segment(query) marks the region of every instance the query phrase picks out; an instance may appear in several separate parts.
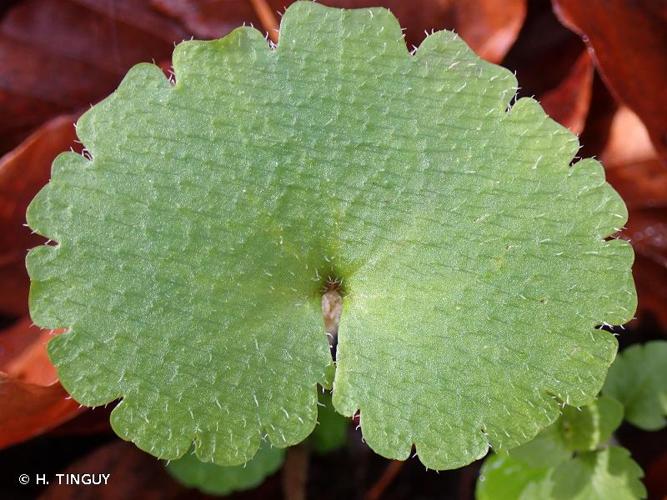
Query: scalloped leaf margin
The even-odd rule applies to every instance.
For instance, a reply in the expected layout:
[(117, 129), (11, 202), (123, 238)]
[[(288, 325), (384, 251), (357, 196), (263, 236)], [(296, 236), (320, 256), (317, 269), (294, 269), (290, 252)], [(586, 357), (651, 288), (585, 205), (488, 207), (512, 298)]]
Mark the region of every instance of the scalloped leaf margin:
[(632, 248), (624, 241), (604, 239), (624, 225), (628, 212), (596, 161), (588, 159), (568, 167), (579, 146), (575, 137), (547, 117), (534, 99), (521, 99), (509, 107), (517, 83), (509, 71), (481, 61), (454, 33), (439, 32), (427, 38), (413, 57), (408, 55), (397, 20), (385, 9), (338, 10), (298, 1), (283, 16), (280, 46), (273, 52), (258, 31), (241, 27), (217, 42), (182, 42), (174, 52), (175, 86), (152, 64), (133, 67), (115, 93), (80, 118), (77, 131), (93, 159), (65, 153), (55, 161), (51, 183), (35, 198), (28, 211), (29, 226), (59, 243), (36, 248), (28, 256), (33, 321), (45, 328), (70, 328), (48, 346), (63, 383), (77, 401), (94, 407), (122, 397), (111, 418), (116, 433), (161, 458), (178, 458), (194, 443), (198, 458), (230, 466), (252, 458), (264, 433), (273, 445), (285, 447), (303, 440), (316, 425), (316, 385), (329, 383), (331, 364), (319, 309), (320, 278), (330, 273), (347, 281), (332, 402), (347, 417), (360, 411), (362, 432), (370, 447), (386, 457), (406, 459), (414, 443), (423, 464), (436, 469), (456, 468), (484, 455), (490, 446), (507, 449), (526, 442), (558, 417), (561, 402), (581, 406), (594, 398), (616, 353), (616, 339), (593, 326), (630, 320), (637, 302), (631, 276)]

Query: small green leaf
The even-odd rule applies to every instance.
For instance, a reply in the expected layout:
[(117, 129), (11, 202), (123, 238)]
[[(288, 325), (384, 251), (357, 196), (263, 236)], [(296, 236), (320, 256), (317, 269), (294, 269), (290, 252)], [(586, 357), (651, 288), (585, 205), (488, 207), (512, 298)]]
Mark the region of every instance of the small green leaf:
[(536, 468), (556, 466), (572, 457), (572, 451), (566, 444), (561, 432), (561, 419), (550, 426), (539, 434), (532, 440), (518, 447), (512, 449), (509, 453), (514, 459), (522, 461), (526, 464)]
[(513, 449), (509, 452), (513, 457), (533, 467), (553, 467), (569, 459), (574, 451), (590, 451), (607, 442), (616, 428), (621, 424), (623, 417), (623, 407), (617, 400), (601, 395), (597, 400), (580, 408), (565, 406), (562, 414), (556, 422), (543, 431), (534, 440)]
[(584, 453), (569, 461), (565, 462), (556, 468), (551, 477), (551, 497), (555, 499), (580, 500), (633, 500), (647, 497), (646, 489), (640, 480), (643, 476), (643, 472), (638, 464), (632, 459), (628, 450), (624, 448), (614, 446), (603, 450)]
[(662, 429), (667, 423), (667, 353), (667, 341), (653, 341), (643, 344), (633, 345), (624, 350), (617, 358), (610, 370), (602, 393), (615, 398), (625, 406), (625, 418), (634, 425), (642, 429), (652, 431)]
[(237, 491), (252, 489), (262, 483), (264, 479), (278, 470), (283, 465), (285, 450), (262, 444), (255, 457), (245, 464), (236, 466), (221, 466), (211, 463), (204, 463), (198, 460), (194, 453), (187, 454), (181, 458), (171, 462), (166, 466), (169, 473), (181, 483), (192, 488), (196, 488), (205, 493), (215, 495), (224, 495)]
[(623, 406), (613, 398), (601, 396), (594, 402), (581, 408), (565, 407), (558, 423), (560, 434), (566, 447), (573, 451), (588, 451), (593, 450), (608, 440), (621, 423), (623, 419)]
[(553, 469), (546, 467), (532, 467), (522, 460), (510, 455), (499, 455), (495, 454), (488, 457), (482, 466), (476, 487), (476, 500), (547, 500), (551, 487), (549, 476)]
[(347, 436), (347, 432), (350, 425), (350, 420), (336, 412), (331, 401), (331, 396), (329, 392), (326, 392), (320, 396), (320, 405), (318, 411), (318, 423), (313, 432), (309, 438), (310, 444), (317, 453), (325, 454), (338, 449), (345, 445)]
[(50, 342), (49, 352), (65, 388), (80, 402), (94, 407), (121, 398), (110, 418), (116, 433), (161, 458), (178, 458), (194, 443), (197, 457), (223, 465), (243, 464), (254, 455), (264, 434), (274, 446), (286, 447), (310, 435), (316, 422), (317, 385), (330, 382), (332, 362), (323, 326), (320, 299), (328, 277), (345, 283), (333, 395), (334, 407), (348, 418), (358, 412), (365, 441), (386, 458), (407, 459), (414, 445), (423, 464), (436, 469), (457, 468), (486, 454), (489, 446), (504, 450), (526, 442), (559, 417), (561, 402), (583, 406), (597, 395), (617, 348), (615, 337), (594, 327), (631, 319), (636, 303), (630, 268), (633, 256), (628, 242), (606, 238), (624, 225), (628, 213), (620, 197), (605, 181), (601, 164), (588, 158), (569, 166), (579, 146), (576, 137), (547, 117), (534, 99), (514, 99), (517, 83), (511, 71), (482, 61), (454, 33), (443, 31), (428, 37), (413, 56), (408, 54), (398, 22), (386, 9), (339, 10), (297, 1), (283, 15), (279, 47), (272, 51), (259, 31), (241, 27), (219, 41), (181, 43), (174, 52), (175, 86), (154, 65), (133, 67), (114, 94), (91, 109), (77, 123), (77, 133), (90, 154), (85, 158), (69, 152), (55, 160), (51, 181), (32, 202), (27, 215), (31, 228), (59, 243), (34, 249), (28, 256), (33, 321), (43, 327), (70, 329)]
[(640, 479), (643, 475), (642, 470), (630, 456), (627, 449), (619, 447), (610, 447), (606, 449), (584, 453), (553, 467), (532, 467), (528, 464), (511, 456), (493, 456), (487, 459), (482, 467), (476, 490), (476, 499), (483, 500), (634, 500), (646, 497), (646, 491)]

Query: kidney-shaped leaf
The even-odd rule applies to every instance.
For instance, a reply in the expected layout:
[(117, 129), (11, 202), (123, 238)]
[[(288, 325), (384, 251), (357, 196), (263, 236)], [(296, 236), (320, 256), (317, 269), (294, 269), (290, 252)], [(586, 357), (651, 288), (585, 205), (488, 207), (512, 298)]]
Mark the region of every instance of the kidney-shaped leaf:
[(348, 417), (360, 410), (361, 427), (367, 443), (382, 456), (406, 459), (414, 443), (424, 464), (437, 469), (457, 467), (484, 455), (489, 446), (511, 447), (525, 442), (558, 417), (560, 400), (577, 406), (589, 402), (600, 388), (618, 345), (611, 334), (593, 328), (601, 323), (621, 323), (632, 317), (636, 303), (630, 272), (633, 251), (625, 241), (604, 239), (624, 224), (627, 211), (594, 159), (568, 166), (578, 148), (576, 137), (547, 117), (535, 100), (521, 99), (507, 110), (517, 85), (511, 72), (480, 60), (454, 33), (440, 32), (426, 38), (414, 57), (408, 54), (396, 19), (385, 9), (345, 11), (299, 1), (283, 17), (279, 48), (272, 51), (259, 31), (242, 27), (219, 41), (181, 43), (174, 52), (175, 86), (153, 65), (136, 65), (113, 95), (86, 113), (78, 123), (78, 133), (93, 159), (67, 153), (54, 161), (52, 182), (36, 197), (28, 211), (29, 226), (60, 244), (39, 247), (29, 254), (32, 317), (39, 325), (72, 329), (49, 344), (64, 387), (81, 403), (94, 406), (122, 397), (111, 422), (119, 434), (162, 458), (178, 458), (194, 443), (199, 458), (229, 466), (247, 461), (256, 452), (263, 432), (275, 447), (302, 441), (316, 425), (317, 382), (325, 383), (331, 362), (320, 309), (321, 294), (330, 278), (342, 281), (343, 304), (333, 396), (334, 408)]

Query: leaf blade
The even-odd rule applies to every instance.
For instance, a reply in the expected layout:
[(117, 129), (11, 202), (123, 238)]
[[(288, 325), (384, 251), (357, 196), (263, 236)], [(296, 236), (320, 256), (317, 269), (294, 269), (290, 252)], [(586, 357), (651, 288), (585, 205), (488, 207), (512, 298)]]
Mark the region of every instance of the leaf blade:
[(341, 11), (306, 2), (293, 4), (283, 17), (281, 45), (271, 52), (259, 32), (241, 27), (220, 41), (181, 43), (174, 53), (175, 87), (152, 65), (139, 65), (129, 72), (117, 91), (80, 118), (77, 131), (93, 159), (64, 155), (55, 162), (52, 181), (32, 203), (27, 216), (31, 227), (59, 242), (58, 247), (35, 250), (28, 257), (33, 320), (44, 326), (71, 328), (49, 346), (64, 385), (78, 401), (93, 405), (124, 397), (111, 418), (117, 433), (163, 459), (183, 455), (193, 439), (198, 457), (224, 465), (241, 464), (253, 456), (264, 432), (275, 446), (292, 445), (309, 435), (316, 420), (316, 384), (326, 384), (331, 361), (322, 326), (319, 298), (328, 276), (344, 280), (346, 286), (333, 397), (335, 409), (349, 417), (360, 408), (362, 433), (373, 449), (391, 458), (407, 458), (414, 442), (422, 462), (437, 469), (460, 466), (482, 456), (490, 446), (507, 449), (527, 441), (559, 416), (558, 400), (585, 405), (598, 391), (617, 348), (615, 338), (593, 326), (629, 320), (636, 305), (630, 272), (632, 250), (626, 242), (604, 241), (628, 216), (622, 201), (605, 181), (601, 165), (590, 159), (568, 167), (578, 147), (575, 137), (547, 118), (535, 100), (521, 99), (507, 110), (517, 85), (512, 73), (479, 60), (456, 35), (443, 32), (427, 38), (415, 57), (408, 56), (397, 21), (384, 9)]

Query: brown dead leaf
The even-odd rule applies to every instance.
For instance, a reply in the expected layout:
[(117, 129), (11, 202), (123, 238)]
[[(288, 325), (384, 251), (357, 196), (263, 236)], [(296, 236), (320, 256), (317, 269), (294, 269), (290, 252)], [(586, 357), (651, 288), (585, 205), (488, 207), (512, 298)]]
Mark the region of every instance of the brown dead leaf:
[(520, 86), (519, 96), (531, 96), (537, 98), (550, 116), (577, 133), (582, 131), (590, 105), (593, 80), (592, 63), (580, 38), (562, 25), (555, 16), (548, 2), (529, 2), (525, 22), (515, 43), (503, 61), (504, 66), (516, 72)]
[(645, 483), (650, 494), (650, 498), (663, 499), (667, 498), (667, 452), (664, 452), (650, 464), (646, 471)]
[[(425, 32), (444, 28), (453, 29), (481, 56), (490, 61), (499, 62), (509, 50), (521, 28), (525, 14), (526, 6), (525, 0), (451, 0), (323, 0), (319, 2), (327, 6), (346, 8), (387, 7), (396, 15), (405, 31), (408, 47), (418, 46), (425, 37)], [(196, 35), (203, 38), (217, 38), (243, 24), (252, 24), (262, 30), (261, 24), (249, 0), (152, 0), (152, 4), (159, 10), (180, 20)], [(268, 0), (268, 4), (276, 12), (282, 12), (292, 2), (288, 0)]]
[(521, 88), (522, 94), (540, 96), (559, 85), (570, 72), (572, 67), (586, 47), (580, 38), (562, 25), (555, 16), (548, 2), (529, 2), (526, 17), (518, 37), (503, 61), (503, 65), (516, 72)]
[[(639, 298), (639, 317), (648, 312), (652, 314), (660, 323), (663, 327), (667, 327), (667, 262), (665, 258), (665, 252), (664, 242), (667, 238), (667, 226), (664, 221), (667, 212), (663, 211), (661, 221), (658, 226), (652, 225), (650, 220), (642, 220), (637, 212), (630, 214), (633, 220), (621, 236), (629, 239), (635, 248), (636, 256), (633, 272)], [(651, 246), (657, 242), (662, 242), (661, 249)]]
[(639, 297), (639, 314), (649, 311), (654, 314), (663, 325), (667, 326), (667, 171), (662, 164), (650, 140), (646, 128), (637, 116), (626, 107), (621, 107), (614, 116), (607, 145), (601, 156), (607, 172), (607, 178), (627, 203), (630, 214), (627, 226), (622, 232), (622, 236), (631, 242), (636, 253), (636, 258), (633, 271)]
[(45, 386), (50, 385), (58, 381), (56, 370), (49, 360), (46, 350), (46, 345), (51, 337), (57, 333), (41, 329), (33, 325), (30, 319), (26, 317), (21, 320), (11, 327), (0, 332), (0, 371), (14, 378), (23, 382)]
[(502, 64), (515, 72), (520, 83), (519, 96), (535, 96), (551, 117), (577, 134), (581, 134), (584, 129), (591, 104), (594, 75), (592, 60), (580, 38), (563, 26), (554, 15), (549, 3), (531, 2), (529, 6), (526, 20), (518, 38)]
[[(249, 0), (151, 0), (150, 2), (154, 9), (181, 22), (189, 32), (193, 33), (198, 38), (209, 39), (220, 38), (241, 25), (253, 25), (261, 30), (261, 24)], [(292, 1), (267, 0), (268, 5), (276, 12), (281, 11)]]
[(618, 103), (611, 94), (605, 85), (597, 71), (594, 71), (591, 100), (585, 125), (580, 137), (581, 150), (579, 152), (579, 157), (599, 157), (601, 153), (607, 145), (612, 122), (619, 107)]
[(14, 444), (49, 431), (85, 410), (70, 397), (58, 382), (56, 371), (46, 355), (46, 343), (55, 332), (44, 331), (32, 325), (29, 318), (25, 318), (12, 327), (0, 332), (0, 410), (0, 448)]
[(29, 282), (24, 263), (27, 250), (44, 242), (41, 237), (32, 234), (25, 226), (25, 214), (28, 204), (50, 177), (51, 163), (57, 155), (75, 145), (74, 115), (66, 115), (55, 119), (45, 124), (15, 149), (0, 159), (0, 284), (0, 314), (21, 315), (26, 313)]
[(667, 93), (664, 86), (667, 81), (667, 2), (651, 0), (553, 0), (556, 12), (563, 23), (574, 31), (581, 34), (592, 51), (597, 64), (610, 89), (617, 95), (618, 99), (637, 113), (647, 127), (655, 147), (663, 156), (667, 155)]
[(109, 94), (132, 65), (142, 61), (160, 60), (170, 57), (174, 42), (184, 38), (185, 32), (173, 21), (155, 12), (146, 2), (138, 0), (116, 0), (112, 2), (88, 0), (27, 0), (16, 5), (7, 12), (0, 23), (0, 137), (0, 153), (10, 150), (45, 120), (86, 107)]
[(590, 105), (594, 72), (591, 58), (587, 52), (583, 51), (569, 72), (556, 88), (550, 90), (543, 94), (540, 100), (542, 106), (552, 118), (576, 134), (580, 134), (584, 128)]
[(111, 404), (94, 408), (87, 408), (80, 414), (49, 432), (49, 436), (82, 436), (98, 434), (107, 434), (115, 436), (110, 425), (110, 416), (111, 412), (115, 407), (115, 402)]
[(59, 383), (45, 386), (27, 383), (0, 372), (0, 417), (0, 448), (18, 443), (48, 431), (83, 411), (82, 407), (68, 395)]

